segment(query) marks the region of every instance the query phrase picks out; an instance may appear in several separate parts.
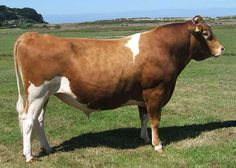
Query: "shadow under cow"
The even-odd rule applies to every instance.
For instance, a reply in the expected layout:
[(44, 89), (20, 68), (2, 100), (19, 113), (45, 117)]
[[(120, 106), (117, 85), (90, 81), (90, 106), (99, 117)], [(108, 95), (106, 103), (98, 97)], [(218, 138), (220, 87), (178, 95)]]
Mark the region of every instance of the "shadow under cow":
[[(62, 151), (66, 152), (81, 148), (94, 147), (100, 147), (102, 146), (119, 149), (133, 149), (145, 145), (143, 141), (138, 138), (140, 133), (140, 128), (119, 128), (121, 129), (109, 130), (96, 133), (89, 133), (77, 136), (70, 139), (58, 145), (53, 147), (54, 152)], [(223, 128), (234, 127), (236, 126), (236, 120), (231, 120), (233, 121), (214, 122), (203, 124), (196, 124), (180, 126), (162, 127), (159, 130), (161, 139), (164, 143), (165, 146), (172, 142), (177, 142), (189, 138), (194, 138), (198, 136), (203, 132), (205, 132)], [(151, 136), (149, 128), (149, 134)]]

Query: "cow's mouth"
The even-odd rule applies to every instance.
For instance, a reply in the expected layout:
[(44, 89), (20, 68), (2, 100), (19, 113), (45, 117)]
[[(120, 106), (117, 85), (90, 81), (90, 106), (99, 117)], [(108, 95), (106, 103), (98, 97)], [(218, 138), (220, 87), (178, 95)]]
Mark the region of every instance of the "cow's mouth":
[(214, 58), (215, 57), (219, 57), (220, 56), (224, 53), (225, 49), (222, 45), (221, 47), (217, 48), (213, 53)]

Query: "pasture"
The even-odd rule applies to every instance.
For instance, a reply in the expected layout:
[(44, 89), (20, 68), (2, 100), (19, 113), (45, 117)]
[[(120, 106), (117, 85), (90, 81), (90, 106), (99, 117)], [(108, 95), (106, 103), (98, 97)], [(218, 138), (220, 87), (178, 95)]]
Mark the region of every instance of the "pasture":
[[(45, 118), (46, 133), (50, 144), (53, 148), (55, 152), (47, 156), (43, 156), (39, 157), (42, 161), (26, 164), (21, 154), (22, 150), (22, 138), (18, 124), (18, 116), (15, 109), (15, 105), (17, 98), (17, 93), (14, 70), (12, 54), (13, 45), (16, 38), (25, 31), (36, 31), (53, 34), (58, 36), (71, 37), (116, 38), (145, 30), (148, 27), (119, 29), (113, 28), (105, 29), (71, 30), (50, 30), (44, 29), (32, 30), (0, 29), (0, 167), (97, 167), (144, 167), (148, 168), (159, 167), (235, 167), (236, 163), (236, 58), (236, 27), (215, 27), (215, 33), (226, 49), (226, 53), (218, 59), (209, 59), (201, 62), (191, 61), (179, 77), (172, 98), (162, 111), (162, 118), (160, 128), (160, 137), (165, 147), (165, 154), (156, 154), (150, 144), (146, 145), (139, 139), (140, 127), (140, 123), (137, 108), (136, 106), (125, 107), (110, 111), (104, 111), (91, 114), (90, 119), (80, 111), (63, 103), (55, 97), (50, 98), (47, 112)], [(35, 140), (33, 148), (35, 154), (39, 149), (38, 140)]]

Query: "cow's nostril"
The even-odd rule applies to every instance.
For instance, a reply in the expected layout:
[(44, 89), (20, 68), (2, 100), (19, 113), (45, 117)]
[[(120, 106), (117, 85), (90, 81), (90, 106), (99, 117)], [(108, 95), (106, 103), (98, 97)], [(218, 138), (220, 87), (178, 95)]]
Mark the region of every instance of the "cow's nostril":
[(225, 49), (225, 47), (223, 45), (221, 48), (221, 51), (224, 51)]

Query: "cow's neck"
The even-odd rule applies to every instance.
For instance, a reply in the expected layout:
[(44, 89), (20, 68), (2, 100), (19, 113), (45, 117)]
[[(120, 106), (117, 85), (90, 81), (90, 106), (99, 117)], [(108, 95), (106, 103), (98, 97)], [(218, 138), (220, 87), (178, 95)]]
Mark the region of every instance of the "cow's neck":
[(160, 29), (160, 31), (157, 27), (155, 34), (156, 32), (157, 39), (160, 34), (161, 33), (165, 34), (165, 37), (167, 37), (163, 40), (165, 41), (167, 45), (165, 46), (167, 51), (169, 52), (170, 58), (176, 66), (177, 74), (178, 76), (181, 72), (190, 61), (191, 59), (191, 36), (192, 23), (190, 22), (184, 22), (186, 23), (181, 23), (166, 25), (164, 29)]

